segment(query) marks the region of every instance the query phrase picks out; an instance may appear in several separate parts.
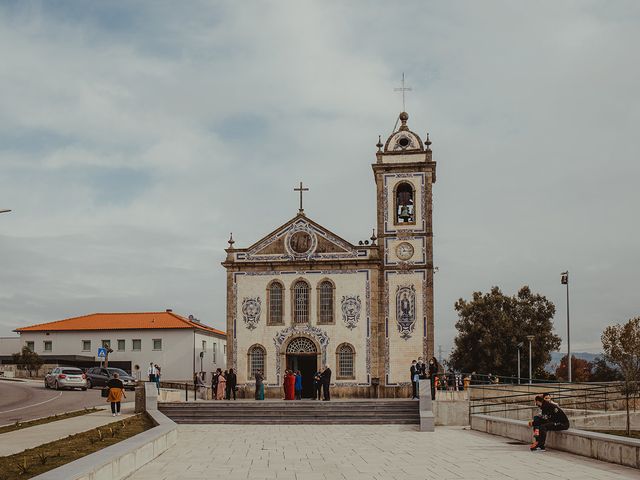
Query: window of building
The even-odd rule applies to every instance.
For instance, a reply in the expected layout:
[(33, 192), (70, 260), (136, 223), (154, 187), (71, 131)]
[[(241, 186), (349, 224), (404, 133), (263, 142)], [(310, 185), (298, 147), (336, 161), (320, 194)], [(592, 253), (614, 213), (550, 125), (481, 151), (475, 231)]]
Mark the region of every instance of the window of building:
[(124, 339), (118, 339), (117, 342), (117, 350), (120, 351), (125, 351), (125, 345), (126, 343)]
[(207, 343), (206, 340), (202, 340), (202, 351), (206, 351), (207, 347)]
[(27, 341), (26, 343), (25, 341), (25, 345), (31, 352), (35, 351), (35, 342), (31, 341)]
[(154, 339), (152, 340), (153, 344), (153, 349), (154, 351), (158, 351), (162, 350), (162, 339)]
[(44, 351), (47, 352), (52, 352), (52, 341), (44, 341)]
[(214, 340), (212, 348), (212, 361), (215, 365), (217, 358), (217, 344)]
[(310, 292), (309, 284), (303, 280), (299, 280), (295, 282), (293, 289), (293, 297), (294, 323), (309, 323), (309, 290)]
[(105, 339), (101, 340), (101, 344), (103, 348), (110, 348), (110, 340), (103, 340)]
[(340, 345), (336, 351), (337, 357), (337, 364), (338, 368), (337, 377), (343, 379), (353, 379), (355, 376), (354, 361), (355, 353), (353, 347), (350, 345), (345, 343)]
[(409, 223), (415, 223), (414, 191), (412, 185), (406, 182), (402, 182), (396, 186), (395, 205), (396, 217), (395, 222), (396, 224)]
[(226, 343), (223, 347), (224, 355), (228, 354), (227, 353), (227, 348)]
[(265, 361), (266, 353), (264, 349), (261, 345), (255, 345), (250, 348), (248, 353), (249, 355), (249, 379), (255, 379), (256, 372), (261, 371), (265, 376)]
[(334, 323), (334, 284), (328, 280), (323, 280), (318, 287), (318, 304), (319, 316), (318, 323), (323, 324), (330, 324)]
[(135, 351), (141, 351), (141, 339), (133, 339), (132, 342), (132, 350)]
[(268, 325), (283, 325), (283, 295), (284, 287), (279, 281), (275, 280), (269, 284), (267, 291), (268, 305)]
[(91, 341), (89, 340), (83, 340), (82, 343), (82, 350), (85, 351), (91, 351)]

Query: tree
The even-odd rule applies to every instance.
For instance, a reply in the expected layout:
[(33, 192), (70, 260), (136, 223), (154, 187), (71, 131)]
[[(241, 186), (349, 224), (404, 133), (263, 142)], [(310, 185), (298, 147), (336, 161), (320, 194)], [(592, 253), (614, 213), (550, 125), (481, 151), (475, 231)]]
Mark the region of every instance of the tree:
[(630, 319), (624, 326), (619, 324), (607, 327), (604, 331), (601, 337), (606, 360), (619, 367), (624, 379), (621, 392), (626, 398), (627, 423), (626, 428), (628, 437), (630, 434), (630, 424), (629, 397), (638, 391), (638, 383), (640, 380), (640, 317)]
[(474, 292), (472, 300), (468, 301), (461, 298), (454, 305), (460, 319), (455, 323), (458, 334), (454, 341), (454, 348), (450, 358), (452, 365), (457, 369), (467, 372), (491, 373), (501, 376), (517, 376), (517, 345), (522, 342), (521, 357), (521, 377), (528, 378), (528, 344), (527, 335), (535, 335), (532, 344), (532, 368), (535, 376), (541, 376), (545, 366), (550, 360), (550, 352), (559, 349), (561, 339), (553, 333), (552, 319), (555, 313), (555, 306), (542, 295), (532, 293), (528, 286), (523, 286), (516, 295), (510, 297), (503, 294), (498, 287), (493, 287), (489, 293)]
[(611, 367), (604, 358), (599, 356), (592, 363), (592, 371), (590, 379), (591, 382), (603, 382), (620, 381), (624, 378), (622, 374), (619, 369)]
[[(573, 355), (571, 364), (572, 368), (572, 380), (575, 382), (586, 382), (591, 381), (591, 379), (593, 364), (585, 359), (578, 358)], [(559, 381), (568, 381), (568, 374), (567, 355), (562, 357), (559, 365), (556, 369), (555, 375)]]
[(26, 346), (24, 346), (20, 353), (16, 353), (12, 354), (13, 362), (17, 365), (19, 369), (26, 370), (29, 372), (29, 376), (32, 376), (32, 372), (38, 370), (44, 363), (41, 357)]

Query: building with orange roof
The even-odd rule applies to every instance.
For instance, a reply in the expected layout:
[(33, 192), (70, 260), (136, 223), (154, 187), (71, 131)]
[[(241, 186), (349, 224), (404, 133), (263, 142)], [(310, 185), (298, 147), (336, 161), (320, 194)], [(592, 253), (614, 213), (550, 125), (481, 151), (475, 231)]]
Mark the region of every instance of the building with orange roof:
[(20, 343), (39, 354), (48, 365), (70, 365), (86, 368), (100, 365), (102, 360), (98, 355), (98, 347), (108, 347), (113, 351), (109, 353), (109, 365), (145, 377), (150, 362), (160, 365), (163, 381), (192, 381), (194, 372), (203, 371), (209, 373), (219, 368), (226, 369), (226, 333), (204, 324), (192, 316), (185, 317), (168, 310), (157, 312), (103, 313), (96, 313), (19, 328), (15, 330), (20, 336)]

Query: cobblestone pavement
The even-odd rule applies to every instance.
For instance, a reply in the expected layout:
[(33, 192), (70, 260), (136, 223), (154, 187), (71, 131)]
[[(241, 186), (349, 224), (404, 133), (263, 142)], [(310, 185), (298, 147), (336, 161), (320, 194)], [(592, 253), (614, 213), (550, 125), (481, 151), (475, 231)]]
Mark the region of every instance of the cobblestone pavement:
[(198, 479), (293, 479), (297, 480), (370, 479), (382, 480), (445, 479), (592, 479), (605, 480), (609, 479), (640, 478), (640, 471), (560, 452), (531, 453), (526, 445), (514, 445), (504, 438), (466, 430), (461, 427), (438, 427), (435, 433), (420, 433), (413, 427), (398, 426), (302, 425), (285, 426), (213, 425), (180, 425), (178, 444), (131, 476), (131, 480)]

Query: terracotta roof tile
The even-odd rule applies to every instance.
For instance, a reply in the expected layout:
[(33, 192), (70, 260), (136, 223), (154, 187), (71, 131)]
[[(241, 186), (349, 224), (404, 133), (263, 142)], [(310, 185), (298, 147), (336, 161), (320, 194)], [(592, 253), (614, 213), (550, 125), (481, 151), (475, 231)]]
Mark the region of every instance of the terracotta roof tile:
[(221, 335), (226, 335), (226, 333), (201, 323), (192, 321), (174, 313), (166, 312), (103, 313), (96, 313), (52, 322), (44, 323), (16, 329), (15, 332), (58, 331), (116, 330), (159, 329), (197, 329)]

